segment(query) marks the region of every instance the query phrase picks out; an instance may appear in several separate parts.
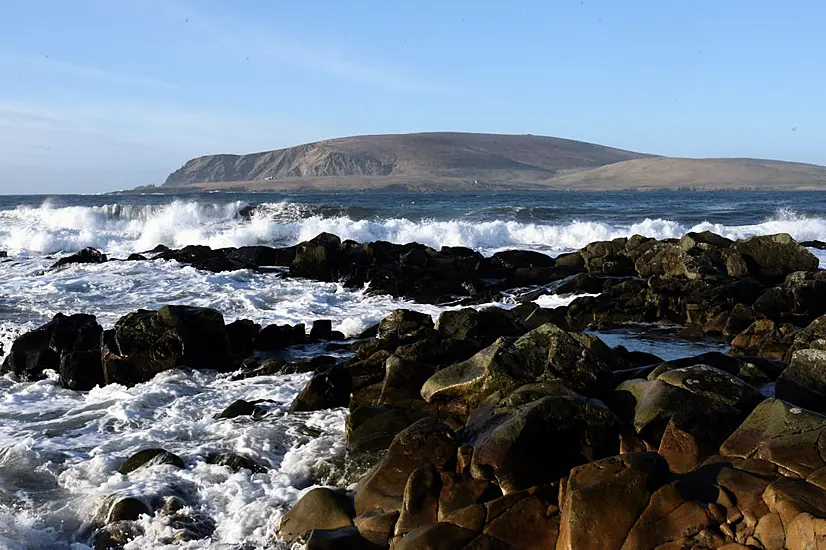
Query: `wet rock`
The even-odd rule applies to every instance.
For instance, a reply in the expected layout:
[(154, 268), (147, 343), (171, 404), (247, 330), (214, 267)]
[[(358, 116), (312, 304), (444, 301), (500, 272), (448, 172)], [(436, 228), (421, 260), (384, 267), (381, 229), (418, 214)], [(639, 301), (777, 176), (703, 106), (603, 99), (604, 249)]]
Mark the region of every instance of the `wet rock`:
[[(632, 453), (605, 459), (573, 469), (568, 477), (564, 500), (560, 502), (561, 507), (560, 530), (557, 548), (571, 550), (580, 548), (609, 549), (625, 548), (626, 539), (639, 517), (647, 507), (652, 494), (671, 478), (666, 461), (654, 453)], [(652, 540), (652, 544), (642, 544), (628, 548), (652, 548), (657, 544)]]
[(477, 341), (482, 346), (489, 345), (499, 337), (518, 337), (529, 331), (528, 326), (514, 314), (506, 310), (495, 307), (491, 307), (478, 310), (473, 308), (445, 311), (439, 317), (435, 327), (440, 337), (444, 339), (468, 340)]
[(146, 261), (147, 259), (146, 257), (140, 254), (136, 253), (132, 253), (127, 257), (126, 261)]
[(207, 246), (203, 245), (190, 245), (178, 250), (171, 250), (167, 248), (152, 258), (153, 260), (160, 259), (168, 261), (176, 261), (181, 264), (190, 265), (197, 269), (216, 273), (254, 267), (240, 262), (234, 261), (228, 258), (225, 250), (214, 250)]
[(384, 339), (392, 341), (398, 344), (409, 342), (418, 339), (423, 336), (428, 329), (433, 329), (434, 325), (431, 316), (426, 314), (404, 309), (399, 309), (394, 311), (380, 321), (378, 329), (378, 337)]
[(290, 265), (290, 273), (295, 276), (305, 277), (321, 281), (332, 281), (338, 276), (338, 266), (341, 255), (341, 241), (337, 236), (327, 233), (322, 233), (310, 241), (297, 245), (294, 259)]
[(689, 255), (680, 245), (662, 242), (652, 245), (636, 259), (635, 270), (639, 276), (647, 278), (655, 275), (671, 277), (683, 276), (689, 278), (700, 278), (702, 262), (698, 259)]
[(160, 372), (182, 366), (220, 370), (227, 370), (230, 366), (230, 349), (222, 315), (215, 310), (197, 307), (168, 305), (157, 311), (139, 310), (123, 317), (115, 324), (114, 329), (104, 334), (103, 343), (104, 374), (107, 383), (120, 383), (128, 385), (147, 381)]
[(179, 468), (184, 468), (185, 464), (179, 456), (159, 448), (143, 449), (136, 453), (122, 463), (118, 468), (118, 472), (122, 474), (128, 474), (140, 468), (162, 465), (170, 465)]
[(790, 347), (785, 341), (790, 328), (779, 324), (767, 319), (760, 319), (751, 324), (748, 328), (736, 336), (731, 343), (733, 352), (742, 355), (759, 356), (776, 359), (784, 359)]
[(313, 530), (308, 538), (305, 546), (306, 550), (378, 550), (367, 541), (362, 538), (358, 530), (353, 526), (349, 526), (333, 530)]
[(385, 364), (386, 373), (384, 378), (380, 396), (377, 404), (384, 405), (392, 405), (402, 401), (413, 399), (421, 399), (420, 392), (423, 385), (435, 372), (435, 368), (418, 362), (404, 359), (394, 355), (388, 358)]
[(255, 338), (253, 344), (255, 349), (269, 351), (282, 349), (287, 347), (304, 343), (306, 340), (306, 333), (304, 324), (298, 324), (296, 325), (269, 325), (264, 327)]
[(254, 418), (259, 418), (265, 415), (267, 411), (256, 404), (241, 399), (235, 401), (226, 408), (220, 413), (215, 416), (216, 419), (230, 419), (242, 416), (250, 416)]
[(388, 449), (397, 434), (420, 419), (434, 415), (425, 408), (373, 406), (362, 406), (353, 410), (346, 420), (345, 433), (347, 443), (348, 461), (353, 462), (363, 463), (381, 455), (381, 451)]
[(635, 275), (634, 262), (625, 254), (628, 238), (619, 238), (611, 241), (601, 241), (588, 244), (579, 253), (583, 259), (585, 268), (590, 274), (621, 276)]
[(701, 232), (689, 232), (680, 239), (680, 245), (685, 251), (689, 252), (696, 248), (700, 248), (701, 250), (705, 250), (705, 245), (720, 248), (730, 248), (734, 243), (734, 241), (716, 234), (710, 231), (703, 231)]
[(253, 473), (264, 473), (269, 470), (266, 466), (248, 457), (236, 453), (226, 452), (221, 453), (210, 453), (205, 456), (205, 461), (209, 464), (213, 464), (225, 466), (235, 472), (244, 469), (248, 470)]
[(417, 529), (409, 533), (392, 547), (397, 550), (451, 550), (463, 548), (477, 537), (477, 533), (450, 523), (437, 523), (437, 524)]
[(432, 418), (426, 418), (418, 421), (398, 434), (383, 458), (357, 485), (355, 496), (355, 507), (359, 516), (368, 512), (398, 510), (402, 507), (404, 490), (409, 476), (414, 470), (429, 462), (441, 470), (455, 460), (457, 447), (453, 432), (450, 428)]
[(415, 529), (437, 523), (438, 519), (439, 498), (442, 490), (442, 479), (439, 471), (431, 464), (426, 464), (412, 472), (408, 478), (404, 491), (403, 500), (398, 521), (396, 522), (394, 534), (399, 537)]
[(364, 539), (371, 543), (381, 547), (386, 547), (389, 543), (395, 527), (395, 524), (399, 516), (399, 511), (392, 511), (394, 512), (368, 514), (356, 517), (354, 523), (360, 534)]
[(491, 263), (511, 270), (521, 268), (544, 267), (553, 267), (555, 263), (554, 259), (544, 254), (532, 251), (522, 250), (508, 250), (495, 253), (490, 259)]
[(106, 255), (96, 249), (89, 247), (69, 256), (63, 258), (59, 260), (50, 267), (53, 269), (60, 268), (72, 264), (84, 263), (85, 264), (92, 264), (105, 263), (108, 259)]
[(261, 330), (261, 326), (248, 319), (240, 319), (226, 325), (225, 329), (227, 336), (231, 354), (235, 357), (249, 357), (253, 352), (253, 342)]
[(619, 421), (602, 402), (578, 396), (548, 396), (529, 403), (500, 411), (475, 439), (471, 470), (475, 478), (495, 480), (505, 494), (556, 480), (565, 475), (572, 467), (617, 453), (619, 444)]
[(803, 480), (786, 478), (780, 478), (766, 488), (763, 497), (771, 512), (779, 516), (779, 522), (775, 522), (774, 529), (766, 529), (767, 533), (760, 532), (765, 540), (770, 534), (780, 540), (780, 533), (785, 532), (785, 546), (790, 549), (822, 548), (826, 542), (826, 491)]
[(296, 254), (296, 247), (276, 248), (258, 245), (256, 246), (245, 246), (233, 249), (225, 249), (226, 257), (231, 261), (249, 268), (268, 267), (276, 266), (287, 267), (293, 262)]
[(106, 523), (113, 523), (126, 520), (136, 520), (142, 515), (147, 515), (151, 516), (153, 512), (150, 506), (140, 499), (133, 497), (125, 497), (115, 501), (110, 508), (108, 513)]
[(332, 530), (352, 526), (353, 522), (354, 512), (351, 499), (343, 492), (325, 488), (317, 488), (310, 491), (300, 498), (293, 508), (283, 516), (278, 528), (278, 535), (285, 540), (290, 542), (307, 535), (314, 530)]
[(786, 275), (798, 271), (813, 271), (817, 269), (819, 263), (816, 257), (804, 247), (800, 245), (788, 234), (782, 233), (774, 235), (752, 237), (735, 243), (733, 247), (744, 259), (751, 273), (756, 277), (762, 280), (772, 282), (781, 282)]
[(143, 528), (131, 521), (123, 521), (104, 526), (94, 533), (91, 540), (92, 545), (95, 550), (123, 550), (124, 546), (134, 539), (144, 534)]
[(822, 413), (826, 413), (826, 351), (810, 349), (797, 350), (792, 356), (791, 363), (784, 371), (777, 381), (775, 392), (776, 397), (790, 402), (801, 407)]
[(319, 340), (328, 340), (332, 339), (332, 320), (316, 320), (313, 321), (309, 336), (310, 340), (318, 341)]
[(350, 400), (350, 395), (353, 388), (353, 376), (344, 368), (334, 367), (326, 371), (315, 375), (302, 390), (291, 405), (291, 411), (296, 412), (314, 411), (347, 406)]
[(66, 388), (80, 390), (89, 390), (98, 385), (103, 385), (103, 372), (99, 353), (102, 328), (98, 325), (94, 316), (82, 314), (68, 316), (58, 313), (50, 322), (17, 338), (14, 342), (0, 369), (0, 372), (11, 372), (21, 380), (28, 381), (38, 380), (44, 377), (43, 371), (48, 369), (61, 372), (61, 385)]

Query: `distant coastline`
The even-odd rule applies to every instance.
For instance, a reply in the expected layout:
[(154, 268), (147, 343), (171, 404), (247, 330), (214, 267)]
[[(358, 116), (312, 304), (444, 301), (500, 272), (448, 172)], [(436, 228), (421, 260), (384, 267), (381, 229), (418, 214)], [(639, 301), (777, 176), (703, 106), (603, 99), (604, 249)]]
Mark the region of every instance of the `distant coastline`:
[(657, 156), (577, 141), (543, 136), (449, 133), (427, 133), (353, 137), (322, 141), (279, 150), (242, 155), (209, 155), (190, 160), (169, 176), (163, 185), (137, 188), (131, 191), (167, 193), (218, 191), (252, 192), (261, 191), (315, 191), (450, 192), (560, 191), (743, 190), (826, 190), (826, 167), (775, 160), (732, 158), (689, 159)]

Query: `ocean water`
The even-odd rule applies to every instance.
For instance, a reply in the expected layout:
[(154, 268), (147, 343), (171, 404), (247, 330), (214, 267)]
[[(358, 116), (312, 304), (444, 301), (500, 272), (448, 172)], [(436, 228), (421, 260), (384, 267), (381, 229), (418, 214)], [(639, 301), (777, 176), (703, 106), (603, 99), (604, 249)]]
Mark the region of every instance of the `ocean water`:
[[(258, 244), (291, 245), (326, 231), (357, 241), (419, 242), (432, 246), (467, 246), (488, 254), (508, 248), (534, 249), (554, 255), (580, 248), (589, 242), (636, 234), (664, 238), (707, 229), (732, 238), (786, 232), (799, 240), (826, 240), (826, 195), (814, 192), (708, 192), (488, 194), (385, 194), (373, 193), (235, 194), (44, 196), (0, 197), (0, 247), (9, 257), (0, 261), (0, 342), (6, 351), (16, 336), (49, 320), (56, 313), (94, 313), (105, 328), (130, 311), (173, 303), (213, 307), (222, 312), (227, 322), (244, 317), (264, 324), (332, 319), (335, 328), (353, 336), (397, 307), (410, 307), (437, 316), (443, 308), (406, 302), (331, 283), (283, 279), (273, 274), (242, 271), (214, 274), (163, 261), (75, 265), (55, 272), (47, 268), (60, 257), (91, 245), (116, 258), (164, 244), (173, 247), (199, 243), (216, 247)], [(234, 381), (214, 373), (183, 371), (167, 372), (132, 389), (114, 385), (84, 393), (60, 389), (54, 377), (31, 384), (0, 377), (0, 549), (86, 549), (89, 523), (106, 496), (182, 493), (192, 512), (210, 517), (216, 524), (211, 538), (171, 545), (172, 528), (162, 516), (140, 520), (146, 534), (129, 545), (131, 549), (172, 548), (248, 549), (280, 546), (274, 534), (280, 516), (299, 495), (320, 480), (319, 473), (342, 456), (344, 409), (299, 415), (286, 412), (292, 399), (306, 381), (307, 375), (273, 376)], [(721, 343), (678, 344), (669, 339), (668, 331), (653, 333), (638, 328), (604, 334), (607, 341), (672, 357), (723, 347)], [(123, 476), (115, 471), (121, 460), (144, 447), (163, 447), (184, 457), (186, 469), (151, 468)], [(234, 472), (205, 462), (204, 455), (218, 450), (242, 453), (271, 467), (267, 473)], [(214, 420), (213, 415), (236, 399), (269, 399), (264, 419)], [(567, 303), (575, 296), (541, 296), (537, 302), (547, 307)], [(253, 205), (252, 215), (240, 215)]]

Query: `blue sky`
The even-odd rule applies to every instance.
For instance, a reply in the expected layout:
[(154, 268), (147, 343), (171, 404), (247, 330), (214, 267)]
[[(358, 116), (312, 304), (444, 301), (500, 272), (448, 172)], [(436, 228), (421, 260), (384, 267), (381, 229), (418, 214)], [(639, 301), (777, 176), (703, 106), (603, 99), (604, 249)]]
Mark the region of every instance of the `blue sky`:
[(679, 156), (752, 156), (826, 164), (826, 4), (819, 0), (780, 3), (760, 0), (694, 1), (568, 0), (508, 3), (483, 0), (394, 2), (366, 0), (298, 2), (255, 0), (4, 0), (0, 20), (0, 193), (98, 192), (160, 182), (190, 157), (219, 152), (248, 153), (344, 135), (444, 130), (543, 134), (584, 140), (645, 152)]

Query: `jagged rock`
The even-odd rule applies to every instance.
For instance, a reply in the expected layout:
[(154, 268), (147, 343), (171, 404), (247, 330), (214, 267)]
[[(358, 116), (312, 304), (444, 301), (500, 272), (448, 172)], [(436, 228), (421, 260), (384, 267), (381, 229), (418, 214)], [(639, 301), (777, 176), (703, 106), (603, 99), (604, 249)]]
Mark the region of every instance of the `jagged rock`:
[(178, 250), (171, 250), (167, 248), (159, 251), (160, 253), (152, 258), (154, 260), (160, 259), (168, 261), (176, 261), (181, 264), (190, 265), (195, 268), (203, 271), (218, 272), (232, 271), (247, 268), (256, 267), (228, 259), (226, 250), (213, 250), (209, 246), (201, 245), (190, 245)]
[(59, 371), (61, 387), (78, 390), (89, 390), (98, 385), (103, 385), (103, 371), (99, 353), (102, 329), (93, 315), (77, 314), (69, 316), (58, 313), (50, 322), (17, 338), (14, 342), (0, 369), (0, 372), (11, 372), (21, 380), (31, 381), (43, 378), (45, 369)]
[(752, 237), (735, 243), (733, 247), (744, 259), (751, 273), (759, 279), (774, 282), (782, 281), (785, 276), (796, 271), (813, 271), (817, 269), (819, 263), (816, 257), (804, 247), (800, 245), (788, 234), (783, 233), (774, 235)]
[(337, 236), (327, 233), (322, 233), (310, 241), (297, 245), (294, 259), (290, 265), (290, 273), (295, 276), (304, 277), (322, 281), (331, 281), (336, 278), (341, 254), (341, 240)]
[(621, 276), (635, 275), (634, 262), (625, 253), (628, 238), (619, 238), (611, 241), (601, 241), (588, 244), (579, 252), (583, 259), (585, 268), (590, 274)]
[(470, 471), (476, 479), (495, 480), (506, 495), (533, 486), (553, 481), (566, 474), (571, 467), (617, 453), (619, 444), (619, 421), (602, 402), (578, 396), (548, 396), (511, 408), (503, 408), (482, 428), (473, 443), (474, 449)]
[(358, 516), (373, 511), (389, 511), (401, 509), (404, 490), (409, 475), (416, 469), (427, 463), (433, 464), (439, 471), (456, 459), (457, 446), (452, 429), (432, 418), (423, 418), (401, 432), (395, 437), (387, 453), (377, 465), (358, 483), (355, 493), (355, 506)]
[(240, 399), (233, 402), (220, 413), (215, 416), (216, 419), (230, 419), (242, 416), (251, 416), (254, 418), (259, 418), (265, 415), (266, 411), (254, 403), (253, 403)]
[(703, 231), (701, 232), (689, 232), (680, 239), (680, 246), (688, 252), (695, 248), (705, 249), (704, 245), (708, 245), (719, 248), (730, 248), (734, 243), (734, 241), (716, 234), (710, 231)]
[(93, 248), (87, 247), (76, 253), (59, 260), (50, 267), (53, 269), (60, 268), (70, 264), (85, 263), (93, 264), (104, 263), (108, 260), (107, 255)]
[[(489, 537), (485, 544), (477, 546), (470, 545), (469, 548), (512, 548), (516, 550), (527, 550), (537, 548), (556, 548), (559, 531), (560, 518), (557, 498), (558, 492), (556, 485), (534, 487), (520, 493), (511, 494), (486, 504), (489, 512), (483, 531), (483, 537)], [(511, 502), (507, 502), (509, 497), (513, 497)]]
[(118, 468), (118, 472), (122, 474), (128, 474), (140, 468), (161, 465), (171, 465), (180, 468), (186, 467), (183, 461), (179, 456), (161, 449), (154, 448), (150, 449), (145, 449), (140, 451), (124, 461)]
[(791, 327), (782, 325), (767, 319), (760, 319), (751, 324), (748, 328), (736, 336), (731, 343), (733, 352), (742, 355), (758, 356), (775, 359), (783, 359), (789, 350), (789, 346), (785, 341)]
[[(646, 508), (653, 493), (669, 480), (670, 474), (667, 463), (655, 453), (633, 453), (608, 458), (573, 469), (568, 476), (564, 499), (560, 501), (561, 511), (559, 538), (556, 548), (570, 550), (582, 548), (597, 549), (615, 549), (624, 548), (630, 531)], [(658, 543), (652, 540), (651, 543), (628, 548), (652, 548)]]
[(826, 414), (826, 351), (809, 349), (795, 351), (792, 356), (790, 365), (783, 372), (777, 382), (775, 389), (775, 396), (804, 408)]
[(792, 354), (798, 350), (811, 348), (816, 341), (826, 339), (826, 314), (816, 319), (804, 328), (794, 333), (792, 343), (786, 357), (787, 361), (791, 359)]
[(656, 275), (660, 276), (673, 277), (681, 276), (689, 278), (699, 278), (700, 274), (699, 266), (695, 265), (699, 259), (690, 256), (680, 245), (662, 242), (652, 245), (636, 259), (635, 268), (638, 275), (646, 278)]
[(226, 370), (230, 365), (230, 350), (222, 315), (215, 310), (189, 306), (167, 305), (156, 311), (140, 310), (122, 317), (111, 331), (104, 332), (103, 343), (104, 374), (107, 383), (119, 383), (130, 385), (147, 381), (160, 372), (181, 366), (221, 370)]
[(352, 526), (354, 514), (352, 500), (343, 492), (325, 488), (316, 488), (302, 496), (289, 512), (282, 517), (278, 529), (278, 535), (285, 540), (290, 542), (308, 534), (314, 530), (332, 530)]
[(528, 327), (524, 322), (511, 312), (497, 307), (491, 307), (480, 310), (469, 308), (445, 311), (439, 317), (435, 327), (440, 337), (444, 339), (469, 340), (479, 341), (482, 346), (489, 345), (499, 337), (518, 337), (529, 331)]
[(277, 266), (286, 267), (291, 265), (295, 258), (296, 252), (296, 247), (277, 248), (273, 248), (266, 246), (257, 245), (255, 246), (247, 246), (231, 249), (225, 249), (227, 258), (239, 264), (252, 268), (272, 266)]

